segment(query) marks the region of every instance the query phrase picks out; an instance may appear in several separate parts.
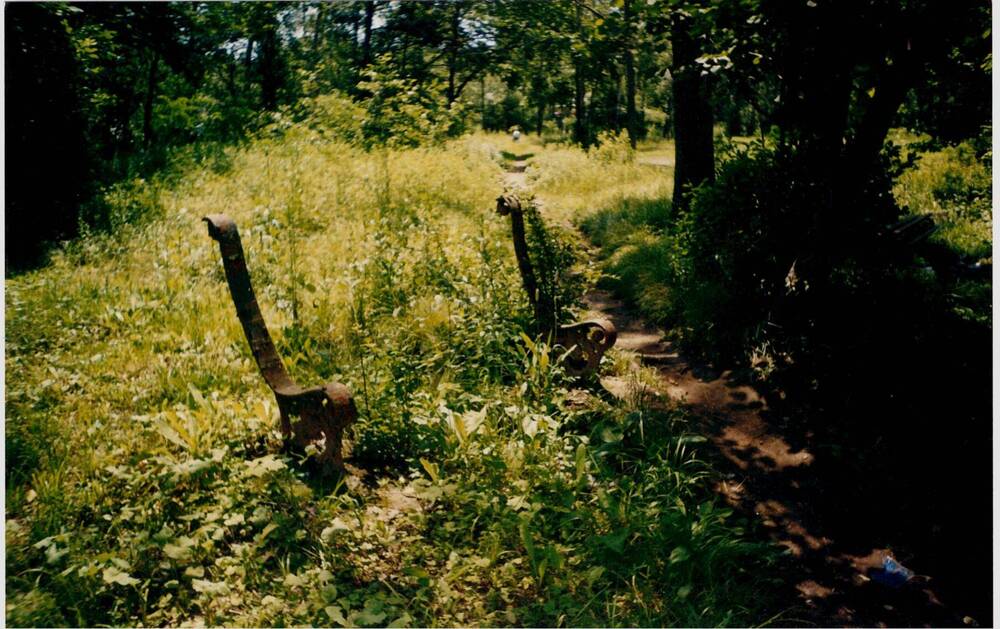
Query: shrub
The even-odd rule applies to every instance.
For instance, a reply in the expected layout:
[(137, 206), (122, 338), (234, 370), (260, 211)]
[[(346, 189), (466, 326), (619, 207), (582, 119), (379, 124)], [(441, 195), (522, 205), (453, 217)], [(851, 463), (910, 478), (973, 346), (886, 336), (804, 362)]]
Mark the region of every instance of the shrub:
[(588, 149), (589, 156), (600, 162), (616, 164), (629, 164), (635, 160), (636, 151), (631, 147), (627, 132), (623, 130), (618, 132), (608, 131), (603, 131), (598, 134), (596, 145)]
[(778, 300), (801, 286), (793, 287), (796, 265), (801, 276), (802, 262), (797, 261), (803, 250), (803, 240), (812, 230), (812, 211), (820, 202), (807, 182), (811, 180), (792, 163), (782, 162), (774, 152), (759, 143), (743, 149), (737, 149), (721, 167), (714, 184), (701, 186), (693, 192), (690, 210), (679, 217), (671, 235), (671, 263), (675, 286), (672, 307), (677, 320), (683, 327), (688, 345), (713, 358), (737, 356), (746, 348), (757, 343)]
[(361, 128), (366, 146), (412, 147), (437, 142), (460, 133), (463, 127), (461, 105), (457, 101), (448, 106), (443, 106), (439, 88), (435, 90), (433, 85), (419, 82), (399, 75), (390, 63), (383, 63), (381, 59), (368, 72), (367, 80), (359, 84), (359, 89), (371, 93), (365, 102), (365, 113)]
[(992, 181), (991, 152), (976, 150), (975, 143), (968, 141), (955, 146), (920, 154), (916, 167), (902, 174), (893, 189), (898, 202), (914, 214), (930, 214), (941, 228), (935, 239), (959, 253), (972, 259), (989, 258), (992, 252)]
[(298, 101), (296, 107), (296, 119), (321, 136), (344, 143), (353, 144), (363, 139), (362, 124), (366, 109), (343, 94), (334, 92)]

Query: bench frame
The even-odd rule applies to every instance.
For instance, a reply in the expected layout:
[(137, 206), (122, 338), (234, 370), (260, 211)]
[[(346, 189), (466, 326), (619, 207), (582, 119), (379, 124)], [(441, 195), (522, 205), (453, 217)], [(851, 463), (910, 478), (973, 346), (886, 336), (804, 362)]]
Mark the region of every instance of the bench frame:
[(275, 347), (265, 323), (253, 289), (236, 223), (225, 214), (213, 214), (203, 218), (208, 225), (209, 235), (219, 243), (224, 270), (232, 300), (252, 353), (263, 378), (276, 397), (281, 417), (281, 433), (286, 442), (303, 451), (310, 445), (321, 449), (317, 459), (325, 472), (343, 469), (342, 440), (344, 429), (357, 419), (357, 410), (350, 392), (343, 384), (336, 382), (304, 389), (291, 379)]

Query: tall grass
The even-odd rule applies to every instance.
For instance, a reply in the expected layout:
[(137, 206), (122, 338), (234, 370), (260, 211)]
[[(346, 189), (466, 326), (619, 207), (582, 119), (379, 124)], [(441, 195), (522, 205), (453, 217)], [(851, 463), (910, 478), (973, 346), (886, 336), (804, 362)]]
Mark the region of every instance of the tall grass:
[(672, 190), (672, 170), (643, 163), (631, 149), (624, 134), (601, 136), (602, 143), (588, 152), (575, 147), (564, 146), (545, 151), (532, 160), (528, 173), (535, 192), (546, 205), (545, 212), (553, 221), (566, 222), (586, 216), (598, 210), (621, 203), (626, 199), (650, 199), (668, 197)]
[[(500, 186), (502, 137), (478, 135), (431, 148), (363, 151), (304, 125), (225, 151), (226, 169), (190, 168), (121, 192), (123, 207), (136, 207), (155, 196), (158, 212), (109, 234), (87, 236), (56, 253), (48, 267), (8, 280), (7, 306), (7, 620), (11, 625), (190, 624), (270, 625), (747, 624), (764, 617), (766, 549), (750, 543), (732, 515), (709, 498), (682, 414), (593, 399), (582, 407), (566, 398), (571, 385), (546, 347), (520, 335), (530, 321), (505, 224), (492, 210)], [(297, 460), (280, 454), (275, 433), (278, 409), (254, 366), (225, 285), (218, 254), (199, 217), (225, 211), (237, 220), (263, 314), (294, 377), (307, 384), (336, 378), (351, 387), (362, 415), (350, 438), (353, 464), (368, 470), (363, 483), (350, 476), (333, 488), (307, 478)], [(579, 156), (558, 149), (545, 169), (569, 169)], [(572, 209), (588, 202), (570, 194), (558, 206)]]
[(898, 201), (913, 213), (931, 215), (940, 228), (935, 239), (963, 255), (973, 259), (992, 258), (992, 183), (991, 154), (985, 158), (978, 157), (972, 145), (967, 142), (959, 145), (921, 153), (915, 167), (903, 173), (896, 182), (894, 193)]

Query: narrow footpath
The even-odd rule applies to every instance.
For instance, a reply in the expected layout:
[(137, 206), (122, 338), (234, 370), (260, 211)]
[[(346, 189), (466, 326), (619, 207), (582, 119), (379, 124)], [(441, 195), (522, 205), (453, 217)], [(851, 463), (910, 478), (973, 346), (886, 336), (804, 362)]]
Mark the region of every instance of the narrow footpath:
[[(789, 550), (783, 567), (790, 610), (777, 624), (832, 626), (950, 626), (977, 625), (974, 619), (954, 613), (942, 604), (931, 577), (917, 574), (900, 586), (882, 583), (886, 558), (905, 564), (907, 557), (896, 557), (891, 548), (873, 546), (858, 539), (859, 531), (838, 529), (851, 519), (828, 520), (829, 505), (814, 504), (842, 493), (825, 485), (829, 480), (818, 474), (817, 458), (808, 444), (794, 447), (782, 433), (780, 422), (771, 416), (766, 399), (728, 370), (721, 372), (691, 363), (666, 339), (663, 331), (633, 315), (624, 304), (605, 291), (595, 290), (584, 298), (590, 315), (609, 318), (619, 331), (617, 348), (632, 354), (636, 362), (656, 368), (660, 377), (660, 392), (689, 409), (714, 448), (713, 463), (722, 476), (714, 488), (735, 509), (761, 524), (773, 540)], [(624, 396), (628, 385), (622, 378), (607, 377), (601, 383), (614, 394)], [(843, 504), (839, 509), (850, 512), (850, 505)]]
[[(664, 331), (643, 320), (607, 291), (595, 289), (585, 297), (586, 315), (611, 319), (618, 331), (617, 349), (631, 355), (634, 363), (654, 367), (659, 375), (659, 393), (688, 408), (712, 446), (710, 455), (721, 476), (714, 489), (737, 511), (762, 525), (772, 540), (788, 549), (786, 559), (778, 568), (787, 586), (787, 612), (776, 621), (776, 625), (835, 626), (979, 626), (976, 619), (942, 604), (938, 583), (928, 575), (912, 574), (906, 566), (911, 556), (871, 542), (862, 518), (851, 518), (850, 489), (838, 486), (837, 470), (824, 461), (814, 442), (788, 436), (788, 417), (775, 417), (763, 395), (729, 371), (720, 371), (690, 362), (665, 338)], [(526, 159), (510, 161), (503, 183), (509, 192), (525, 192), (530, 189), (525, 175)], [(606, 377), (600, 382), (613, 394), (623, 398), (630, 385), (624, 378)]]

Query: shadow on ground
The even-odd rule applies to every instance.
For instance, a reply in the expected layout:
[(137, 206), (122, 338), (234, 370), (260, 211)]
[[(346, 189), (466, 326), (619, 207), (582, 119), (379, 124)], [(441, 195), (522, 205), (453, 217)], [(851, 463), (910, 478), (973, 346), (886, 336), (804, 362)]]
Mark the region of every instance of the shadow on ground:
[[(990, 364), (982, 366), (987, 382), (961, 382), (958, 377), (968, 369), (941, 373), (926, 364), (925, 380), (908, 383), (928, 394), (902, 401), (875, 395), (866, 400), (863, 386), (851, 391), (850, 405), (810, 408), (777, 392), (761, 393), (739, 374), (690, 364), (656, 328), (640, 320), (606, 292), (596, 291), (587, 298), (590, 310), (611, 319), (619, 330), (619, 345), (660, 370), (664, 392), (690, 406), (714, 446), (713, 458), (723, 477), (716, 488), (729, 503), (764, 526), (775, 541), (789, 549), (783, 566), (790, 611), (784, 623), (828, 625), (897, 626), (935, 626), (992, 625), (992, 563), (990, 399), (975, 394), (989, 389)], [(904, 585), (887, 585), (882, 563), (888, 556), (915, 573)], [(605, 384), (612, 392), (621, 385), (610, 378)], [(852, 416), (845, 416), (844, 408), (854, 409)]]

